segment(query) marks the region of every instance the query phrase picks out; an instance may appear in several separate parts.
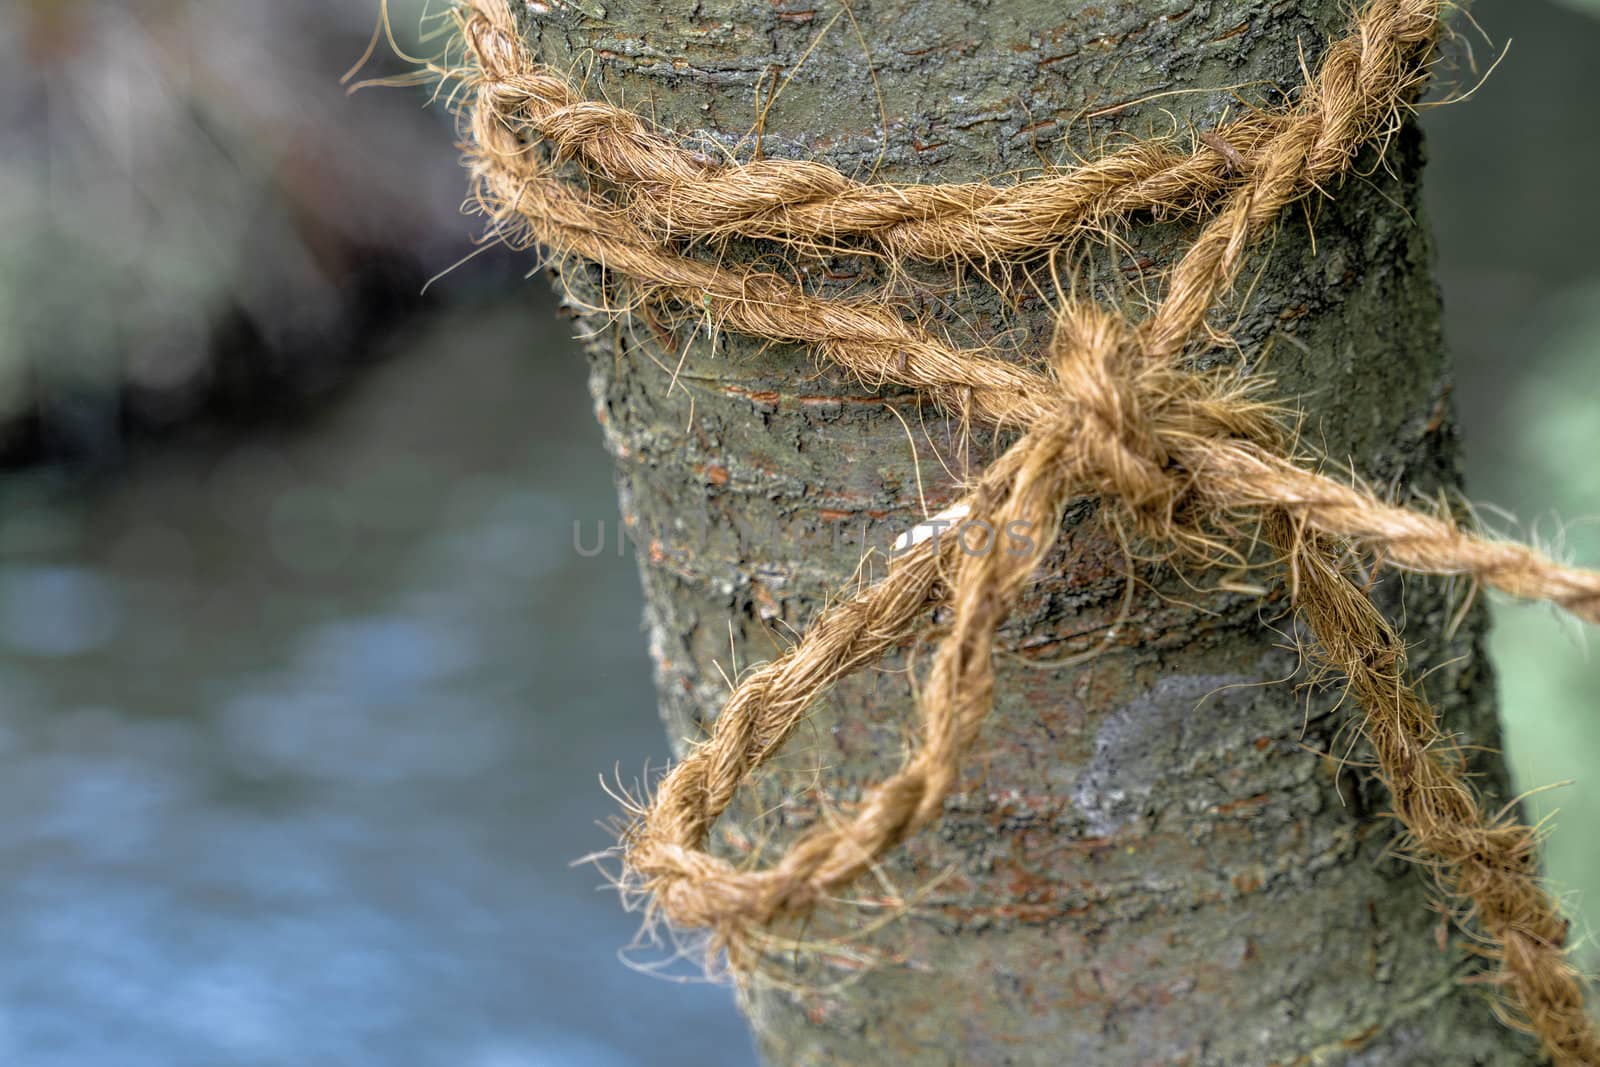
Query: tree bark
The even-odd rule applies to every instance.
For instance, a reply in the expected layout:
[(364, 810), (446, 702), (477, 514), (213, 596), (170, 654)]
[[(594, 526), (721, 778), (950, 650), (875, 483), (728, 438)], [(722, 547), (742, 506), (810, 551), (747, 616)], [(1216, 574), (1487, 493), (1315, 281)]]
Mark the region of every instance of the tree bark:
[[(809, 939), (847, 938), (848, 949), (775, 954), (743, 999), (765, 1057), (777, 1064), (1524, 1064), (1536, 1058), (1528, 1041), (1498, 1026), (1483, 994), (1458, 981), (1469, 966), (1457, 943), (1444, 946), (1424, 875), (1390, 855), (1386, 798), (1359, 771), (1352, 716), (1330, 688), (1280, 685), (1297, 667), (1281, 591), (1194, 593), (1161, 565), (1142, 563), (1124, 622), (1125, 561), (1085, 500), (1072, 509), (1056, 563), (1003, 632), (997, 707), (941, 822), (901, 847), (883, 873), (913, 906), (870, 933), (878, 913), (830, 909), (803, 932)], [(525, 32), (540, 56), (716, 153), (737, 146), (748, 157), (760, 99), (789, 79), (764, 120), (762, 151), (897, 181), (968, 181), (1063, 161), (1131, 134), (1213, 127), (1243, 94), (1270, 103), (1295, 86), (1348, 15), (1344, 0), (1117, 0), (1092, 6), (1051, 0), (857, 0), (843, 19), (835, 0), (612, 0), (527, 6)], [(698, 738), (728, 691), (723, 675), (775, 655), (849, 579), (867, 546), (886, 547), (1004, 444), (889, 390), (874, 396), (795, 349), (702, 330), (649, 328), (639, 319), (592, 318), (593, 395), (618, 465), (622, 509), (639, 553), (664, 718), (676, 745)], [(1389, 147), (1385, 165), (1284, 219), (1238, 317), (1225, 315), (1248, 367), (1306, 409), (1305, 437), (1376, 484), (1433, 493), (1459, 484), (1428, 232), (1417, 220), (1421, 140), (1409, 125)], [(898, 764), (913, 729), (910, 654), (843, 685), (719, 829), (717, 848), (766, 856)], [(1468, 745), (1499, 741), (1478, 613), (1446, 641), (1456, 602), (1437, 584), (1384, 580), (1378, 594), (1404, 621), (1432, 701)], [(931, 269), (902, 287), (959, 340), (1022, 329), (1024, 350), (1049, 338), (1050, 307), (1019, 283), (1008, 307), (978, 279), (957, 291)], [(1135, 226), (1123, 247), (1086, 257), (1078, 291), (1131, 304), (1191, 230)], [(584, 302), (625, 302), (626, 285), (586, 264), (566, 263), (560, 282)], [(835, 294), (884, 282), (870, 259), (838, 259), (810, 283)], [(1505, 792), (1499, 757), (1479, 757), (1487, 791)], [(1102, 653), (1073, 667), (1051, 662), (1104, 645)]]

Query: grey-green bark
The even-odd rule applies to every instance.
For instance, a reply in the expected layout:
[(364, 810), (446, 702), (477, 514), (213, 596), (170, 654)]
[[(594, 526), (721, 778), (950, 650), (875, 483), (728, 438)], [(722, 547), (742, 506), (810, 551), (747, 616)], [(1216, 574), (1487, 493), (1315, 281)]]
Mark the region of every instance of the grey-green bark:
[[(1099, 644), (1122, 612), (1123, 560), (1082, 502), (1070, 514), (1062, 556), (1004, 631), (997, 709), (941, 822), (900, 849), (885, 874), (917, 901), (911, 912), (865, 938), (877, 962), (856, 974), (835, 955), (786, 954), (770, 963), (791, 982), (754, 982), (745, 1000), (762, 1049), (772, 1063), (1373, 1064), (1532, 1062), (1531, 1046), (1493, 1021), (1484, 995), (1458, 983), (1467, 965), (1457, 945), (1442, 949), (1424, 877), (1390, 855), (1384, 796), (1338, 758), (1362, 756), (1335, 693), (1279, 684), (1298, 664), (1281, 631), (1281, 594), (1193, 594), (1161, 568), (1144, 566), (1130, 615), (1098, 658), (1064, 669), (1048, 663)], [(834, 0), (611, 0), (528, 15), (527, 35), (547, 61), (587, 72), (592, 89), (650, 112), (683, 135), (749, 148), (758, 92), (799, 68), (766, 118), (767, 155), (821, 158), (850, 173), (905, 180), (969, 180), (1063, 160), (1127, 132), (1213, 126), (1236, 101), (1228, 85), (1270, 102), (1344, 23), (1345, 3), (1152, 0), (1085, 5), (1054, 0), (858, 0), (841, 21)], [(696, 738), (726, 693), (723, 669), (771, 657), (850, 576), (866, 546), (884, 547), (920, 516), (918, 472), (932, 508), (951, 497), (952, 475), (1004, 445), (978, 431), (968, 453), (956, 428), (903, 394), (871, 396), (794, 349), (595, 320), (593, 385), (640, 557), (664, 716), (675, 744)], [(1431, 493), (1457, 483), (1427, 229), (1417, 222), (1418, 137), (1409, 129), (1391, 145), (1387, 168), (1345, 183), (1335, 200), (1285, 218), (1235, 330), (1248, 365), (1306, 408), (1308, 438), (1376, 483)], [(718, 847), (776, 849), (819, 816), (814, 783), (844, 803), (899, 762), (913, 713), (904, 658), (842, 686), (752, 795)], [(1453, 602), (1436, 584), (1387, 580), (1380, 592), (1404, 619), (1433, 703), (1469, 743), (1493, 746), (1498, 738), (1487, 670), (1477, 652), (1478, 617), (1445, 641)], [(1035, 346), (1049, 335), (1048, 306), (1026, 296), (1009, 312), (979, 284), (954, 294), (930, 271), (910, 291), (957, 337), (1022, 326)], [(1136, 301), (1143, 278), (1181, 250), (1181, 228), (1135, 228), (1123, 250), (1094, 257), (1078, 284), (1102, 299)], [(841, 260), (813, 284), (832, 293), (878, 282), (869, 260)], [(570, 263), (563, 282), (581, 294), (623, 299), (621, 281)], [(1484, 787), (1504, 792), (1499, 760), (1484, 759)], [(848, 934), (834, 915), (807, 930), (811, 937)], [(1187, 88), (1103, 117), (1088, 113)]]

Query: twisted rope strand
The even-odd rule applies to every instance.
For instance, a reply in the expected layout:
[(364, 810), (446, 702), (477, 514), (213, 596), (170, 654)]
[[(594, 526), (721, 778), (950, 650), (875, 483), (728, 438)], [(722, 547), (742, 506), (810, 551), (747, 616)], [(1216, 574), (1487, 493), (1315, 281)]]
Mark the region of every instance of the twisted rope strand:
[[(686, 258), (653, 244), (623, 219), (612, 219), (604, 202), (572, 187), (549, 171), (533, 177), (524, 167), (502, 167), (502, 150), (528, 154), (513, 132), (491, 118), (479, 123), (486, 111), (473, 110), (475, 145), (483, 150), (469, 162), (478, 184), (476, 200), (495, 221), (492, 229), (515, 247), (541, 247), (600, 263), (657, 294), (709, 313), (721, 327), (748, 335), (813, 346), (821, 357), (873, 387), (892, 385), (918, 390), (946, 408), (996, 426), (1027, 427), (1054, 417), (1048, 399), (1054, 387), (1048, 376), (976, 350), (954, 348), (880, 304), (815, 297), (773, 274), (742, 272)], [(1370, 493), (1311, 472), (1267, 450), (1237, 441), (1224, 448), (1201, 448), (1177, 457), (1186, 470), (1204, 469), (1217, 486), (1213, 500), (1288, 508), (1327, 537), (1355, 539), (1403, 568), (1425, 574), (1469, 576), (1520, 599), (1552, 601), (1585, 621), (1600, 623), (1600, 574), (1559, 564), (1522, 545), (1480, 538), (1449, 519), (1390, 505)], [(1170, 312), (1167, 305), (1141, 329), (1168, 337), (1203, 315), (1204, 302), (1188, 296)], [(1193, 276), (1217, 278), (1209, 259), (1184, 262)], [(1152, 348), (1171, 347), (1158, 336)], [(1202, 291), (1198, 280), (1187, 291)]]
[(1434, 870), (1447, 898), (1461, 906), (1458, 923), (1470, 917), (1488, 942), (1478, 950), (1496, 964), (1497, 1013), (1508, 1025), (1538, 1037), (1556, 1065), (1600, 1065), (1600, 1039), (1583, 1009), (1584, 984), (1564, 954), (1568, 925), (1536, 878), (1538, 860), (1536, 832), (1506, 815), (1487, 817), (1463, 773), (1464, 758), (1439, 728), (1437, 717), (1407, 682), (1403, 643), (1368, 597), (1334, 564), (1337, 546), (1303, 534), (1281, 515), (1267, 522), (1269, 537), (1291, 561), (1294, 597), (1316, 639), (1315, 654), (1321, 662), (1345, 675), (1360, 705), (1369, 712), (1362, 729), (1372, 744), (1381, 780), (1389, 790), (1404, 831), (1397, 845)]
[(1140, 142), (1075, 168), (1050, 168), (1030, 180), (1005, 186), (988, 183), (912, 184), (861, 183), (815, 161), (756, 160), (740, 164), (718, 164), (654, 131), (631, 111), (583, 98), (559, 72), (529, 60), (514, 32), (508, 0), (474, 0), (475, 15), (464, 20), (463, 37), (476, 64), (480, 108), (530, 131), (550, 146), (558, 159), (579, 161), (591, 176), (620, 190), (621, 210), (634, 226), (662, 243), (678, 239), (712, 242), (737, 237), (764, 239), (810, 251), (857, 251), (873, 243), (894, 257), (934, 262), (1016, 259), (1050, 249), (1088, 225), (1147, 211), (1162, 219), (1197, 215), (1210, 200), (1233, 185), (1238, 171), (1248, 172), (1261, 163), (1263, 142), (1289, 119), (1282, 114), (1251, 114), (1217, 130), (1239, 162), (1202, 143), (1184, 151), (1175, 140)]
[[(1254, 520), (1291, 565), (1293, 597), (1318, 643), (1320, 662), (1347, 675), (1410, 850), (1483, 933), (1509, 1023), (1537, 1034), (1556, 1064), (1600, 1064), (1600, 1047), (1582, 1012), (1582, 986), (1564, 958), (1565, 925), (1535, 877), (1534, 832), (1505, 818), (1487, 820), (1432, 712), (1406, 681), (1402, 644), (1368, 597), (1342, 570), (1343, 546), (1353, 540), (1392, 565), (1428, 574), (1465, 574), (1517, 596), (1551, 600), (1588, 621), (1600, 621), (1600, 574), (1560, 566), (1521, 546), (1483, 540), (1442, 517), (1397, 508), (1294, 463), (1271, 410), (1233, 380), (1183, 371), (1180, 360), (1234, 285), (1257, 238), (1295, 201), (1345, 172), (1364, 145), (1394, 127), (1425, 75), (1443, 8), (1442, 0), (1370, 0), (1290, 108), (1243, 117), (1220, 132), (1243, 166), (1210, 149), (1182, 155), (1169, 145), (1141, 144), (1079, 168), (1011, 186), (861, 186), (816, 163), (769, 161), (717, 167), (665, 140), (626, 111), (587, 102), (525, 53), (504, 0), (476, 0), (460, 14), (474, 92), (465, 147), (480, 207), (508, 239), (594, 260), (635, 280), (648, 295), (706, 311), (718, 325), (754, 336), (800, 343), (873, 385), (905, 385), (964, 415), (1026, 430), (964, 498), (970, 515), (998, 529), (1016, 521), (1054, 530), (1073, 495), (1098, 494), (1115, 520), (1180, 554), (1204, 554)], [(1051, 545), (1039, 538), (1028, 555), (957, 553), (948, 539), (917, 547), (878, 583), (823, 613), (793, 650), (750, 675), (727, 701), (707, 738), (675, 767), (625, 841), (626, 880), (675, 926), (705, 928), (737, 961), (755, 928), (810, 908), (937, 816), (993, 701), (995, 636)], [(1034, 255), (1088, 222), (1140, 210), (1214, 214), (1167, 279), (1163, 300), (1144, 322), (1070, 301), (1059, 310), (1049, 369), (1029, 370), (980, 351), (953, 348), (881, 304), (817, 298), (773, 275), (714, 266), (686, 257), (668, 242), (761, 236), (809, 253), (869, 239), (888, 255), (945, 261)], [(744, 781), (779, 748), (825, 690), (924, 631), (929, 606), (943, 602), (951, 614), (919, 698), (922, 741), (898, 773), (866, 792), (850, 820), (812, 830), (766, 870), (740, 870), (705, 851), (709, 830)], [(523, 137), (531, 132), (613, 192), (572, 189)]]
[(856, 251), (873, 242), (894, 258), (937, 262), (1016, 259), (1046, 251), (1088, 226), (1149, 211), (1161, 219), (1198, 215), (1215, 197), (1264, 165), (1275, 164), (1288, 176), (1296, 161), (1272, 143), (1286, 129), (1322, 132), (1305, 145), (1305, 173), (1313, 183), (1334, 176), (1372, 135), (1368, 123), (1394, 115), (1394, 105), (1423, 75), (1404, 66), (1407, 49), (1432, 35), (1436, 23), (1405, 9), (1366, 20), (1362, 31), (1335, 42), (1297, 107), (1286, 112), (1248, 114), (1213, 132), (1231, 151), (1230, 157), (1201, 141), (1185, 152), (1173, 140), (1140, 142), (1077, 167), (1049, 169), (1032, 179), (1005, 186), (983, 183), (915, 184), (860, 183), (817, 161), (768, 160), (718, 165), (655, 132), (631, 111), (585, 99), (558, 72), (529, 60), (513, 31), (508, 0), (475, 0), (482, 17), (465, 21), (464, 36), (480, 70), (480, 107), (535, 133), (562, 159), (578, 159), (592, 176), (622, 190), (624, 212), (635, 226), (662, 242), (678, 239), (713, 242), (735, 236), (769, 240), (811, 251)]
[(774, 274), (730, 269), (684, 257), (655, 244), (594, 196), (575, 189), (548, 170), (538, 171), (525, 163), (530, 150), (519, 144), (515, 134), (480, 107), (472, 114), (474, 155), (469, 166), (477, 185), (476, 199), (495, 220), (495, 228), (512, 246), (540, 246), (593, 261), (639, 283), (647, 294), (677, 303), (695, 317), (707, 314), (719, 327), (752, 336), (812, 346), (820, 357), (845, 369), (872, 387), (892, 383), (920, 390), (946, 407), (998, 425), (1022, 427), (1046, 416), (1039, 392), (1037, 374), (980, 350), (955, 349), (882, 304), (818, 298)]

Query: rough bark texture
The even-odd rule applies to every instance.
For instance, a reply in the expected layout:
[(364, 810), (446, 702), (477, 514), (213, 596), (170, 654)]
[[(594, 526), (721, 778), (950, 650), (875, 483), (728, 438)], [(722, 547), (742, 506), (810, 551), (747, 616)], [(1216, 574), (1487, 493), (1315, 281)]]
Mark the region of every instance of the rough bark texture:
[[(1069, 516), (1063, 557), (1004, 631), (997, 709), (942, 822), (902, 848), (884, 874), (917, 902), (908, 913), (855, 943), (876, 955), (862, 971), (841, 952), (785, 954), (770, 963), (788, 982), (753, 982), (745, 1000), (762, 1049), (773, 1063), (1527, 1064), (1532, 1048), (1494, 1022), (1483, 994), (1458, 984), (1466, 965), (1457, 944), (1443, 951), (1424, 876), (1389, 855), (1384, 796), (1338, 758), (1362, 758), (1336, 693), (1278, 685), (1298, 664), (1281, 628), (1282, 595), (1194, 594), (1158, 566), (1142, 566), (1130, 617), (1095, 660), (1062, 670), (1048, 662), (1098, 644), (1119, 617), (1125, 589), (1123, 560), (1084, 502)], [(930, 510), (952, 499), (952, 477), (1003, 445), (978, 431), (964, 450), (960, 430), (905, 395), (870, 395), (791, 348), (595, 320), (593, 389), (618, 464), (624, 515), (638, 544), (664, 715), (675, 743), (695, 738), (728, 690), (720, 672), (773, 656), (851, 574), (867, 545), (883, 548), (920, 516), (918, 467)], [(834, 21), (766, 117), (765, 153), (821, 158), (850, 173), (900, 180), (966, 180), (1063, 160), (1130, 132), (1213, 125), (1236, 101), (1223, 87), (1252, 82), (1257, 100), (1294, 85), (1347, 14), (1344, 2), (965, 0), (855, 0), (852, 20)], [(1390, 148), (1387, 168), (1345, 183), (1334, 200), (1285, 219), (1235, 330), (1250, 368), (1263, 367), (1307, 412), (1306, 436), (1377, 483), (1433, 493), (1458, 481), (1427, 231), (1416, 219), (1420, 140), (1409, 128)], [(749, 148), (759, 85), (791, 72), (840, 8), (788, 0), (606, 0), (528, 14), (527, 35), (547, 61), (586, 72), (592, 90), (642, 109), (685, 136)], [(911, 730), (911, 688), (904, 658), (842, 686), (723, 828), (721, 849), (774, 850), (820, 816), (817, 783), (838, 803), (897, 765)], [(1432, 701), (1470, 744), (1497, 744), (1490, 680), (1477, 650), (1478, 615), (1449, 643), (1442, 638), (1455, 603), (1441, 587), (1388, 578), (1379, 593), (1403, 617)], [(1143, 271), (1169, 263), (1185, 232), (1143, 227), (1078, 281), (1103, 299), (1138, 300)], [(958, 338), (1017, 323), (981, 285), (953, 293), (930, 271), (913, 289)], [(587, 298), (626, 299), (621, 281), (570, 263), (562, 282)], [(876, 282), (871, 262), (841, 260), (813, 284), (833, 293)], [(806, 937), (839, 937), (879, 916), (847, 911), (818, 917)], [(1024, 348), (1049, 336), (1048, 306), (1023, 293)], [(1100, 117), (1085, 114), (1159, 93), (1194, 88)], [(1499, 761), (1481, 767), (1488, 791), (1504, 792)]]

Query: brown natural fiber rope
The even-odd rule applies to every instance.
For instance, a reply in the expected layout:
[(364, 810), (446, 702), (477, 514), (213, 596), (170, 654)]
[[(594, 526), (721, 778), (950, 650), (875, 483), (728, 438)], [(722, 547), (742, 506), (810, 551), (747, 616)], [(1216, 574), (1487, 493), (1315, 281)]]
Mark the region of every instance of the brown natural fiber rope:
[[(593, 260), (630, 279), (653, 305), (678, 304), (742, 334), (803, 344), (872, 385), (909, 386), (961, 415), (1025, 431), (964, 498), (971, 518), (1057, 530), (1070, 498), (1098, 494), (1109, 519), (1180, 556), (1209, 561), (1260, 525), (1289, 566), (1294, 601), (1317, 641), (1319, 662), (1348, 676), (1411, 855), (1429, 867), (1496, 967), (1506, 1021), (1536, 1034), (1557, 1064), (1600, 1064), (1600, 1044), (1583, 1013), (1581, 983), (1564, 956), (1566, 926), (1537, 880), (1535, 833), (1505, 816), (1486, 818), (1432, 712), (1407, 681), (1401, 642), (1344, 565), (1351, 544), (1418, 574), (1464, 575), (1517, 596), (1546, 600), (1600, 623), (1600, 574), (1561, 566), (1520, 545), (1482, 539), (1442, 516), (1396, 507), (1296, 463), (1277, 413), (1235, 377), (1186, 371), (1180, 357), (1209, 333), (1206, 318), (1228, 295), (1256, 238), (1293, 202), (1345, 172), (1363, 146), (1393, 130), (1425, 76), (1444, 6), (1441, 0), (1370, 0), (1289, 108), (1246, 115), (1189, 150), (1154, 142), (1014, 185), (861, 185), (818, 163), (771, 160), (718, 164), (673, 143), (624, 110), (581, 99), (565, 80), (526, 54), (505, 0), (473, 0), (459, 11), (467, 68), (441, 71), (465, 83), (466, 160), (495, 237)], [(794, 649), (747, 676), (720, 711), (709, 737), (674, 768), (624, 842), (625, 880), (673, 925), (705, 929), (737, 959), (752, 929), (812, 907), (940, 813), (961, 761), (993, 705), (993, 638), (1052, 545), (1040, 537), (1029, 555), (959, 553), (950, 538), (923, 543), (892, 563), (885, 579), (823, 612)], [(1071, 300), (1060, 309), (1047, 367), (1034, 371), (982, 351), (955, 348), (881, 303), (816, 297), (780, 277), (695, 260), (683, 246), (741, 236), (777, 241), (804, 255), (843, 249), (944, 262), (1046, 254), (1078, 232), (1138, 213), (1209, 219), (1167, 279), (1163, 300), (1144, 321)], [(925, 631), (935, 602), (950, 615), (919, 697), (922, 742), (897, 774), (866, 792), (850, 820), (813, 829), (766, 870), (741, 870), (705, 850), (710, 828), (751, 774), (776, 752), (827, 688)], [(562, 175), (568, 163), (588, 178), (588, 189)]]
[[(952, 261), (1025, 257), (1057, 244), (1085, 226), (1147, 210), (1164, 219), (1196, 214), (1216, 195), (1261, 166), (1268, 142), (1296, 121), (1295, 111), (1250, 114), (1229, 124), (1187, 152), (1172, 142), (1143, 141), (1078, 167), (1050, 171), (1027, 182), (1002, 187), (987, 183), (896, 185), (858, 183), (824, 164), (810, 161), (759, 160), (722, 167), (654, 132), (630, 111), (583, 99), (562, 75), (526, 62), (516, 39), (498, 33), (499, 18), (467, 24), (470, 47), (482, 73), (477, 106), (538, 136), (551, 147), (557, 160), (578, 159), (593, 176), (621, 189), (629, 221), (656, 240), (713, 241), (738, 236), (795, 245), (809, 252), (859, 250), (870, 239), (892, 258)], [(1311, 147), (1307, 176), (1316, 182), (1342, 170), (1350, 143), (1332, 123), (1324, 125), (1329, 136)], [(1331, 52), (1325, 70), (1336, 78), (1341, 65), (1369, 85), (1420, 73), (1350, 63), (1356, 45), (1346, 40), (1343, 60)], [(1339, 114), (1340, 121), (1362, 121), (1355, 109)], [(1210, 146), (1225, 143), (1230, 155)]]
[(1353, 693), (1368, 715), (1362, 727), (1377, 757), (1378, 775), (1389, 790), (1404, 831), (1397, 844), (1415, 860), (1432, 868), (1449, 899), (1458, 906), (1457, 922), (1478, 934), (1477, 950), (1496, 964), (1497, 1013), (1509, 1026), (1536, 1035), (1557, 1065), (1600, 1064), (1600, 1043), (1583, 1007), (1583, 986), (1564, 956), (1568, 925), (1536, 880), (1538, 853), (1536, 832), (1504, 813), (1487, 817), (1463, 775), (1463, 757), (1440, 731), (1437, 718), (1407, 681), (1402, 642), (1366, 595), (1331, 562), (1334, 556), (1314, 538), (1306, 539), (1280, 518), (1267, 524), (1274, 542), (1290, 555), (1295, 597), (1316, 639), (1318, 660), (1347, 676)]

